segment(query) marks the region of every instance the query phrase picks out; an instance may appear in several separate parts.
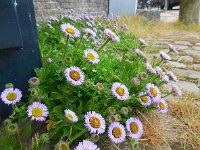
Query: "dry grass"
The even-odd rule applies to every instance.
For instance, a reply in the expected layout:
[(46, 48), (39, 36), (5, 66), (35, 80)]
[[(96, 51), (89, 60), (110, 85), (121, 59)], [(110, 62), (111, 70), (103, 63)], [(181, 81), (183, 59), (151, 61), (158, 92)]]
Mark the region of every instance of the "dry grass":
[(200, 149), (200, 105), (199, 107), (196, 103), (197, 96), (193, 95), (194, 94), (185, 93), (185, 96), (182, 98), (176, 101), (170, 101), (169, 108), (169, 114), (173, 116), (182, 122), (182, 126), (183, 124), (185, 131), (184, 129), (181, 135), (181, 139), (184, 145), (187, 149), (193, 149), (197, 150)]
[(181, 23), (178, 22), (174, 23), (167, 23), (159, 22), (153, 23), (155, 22), (150, 22), (146, 19), (143, 17), (139, 16), (136, 16), (132, 17), (122, 17), (122, 22), (126, 23), (128, 26), (130, 31), (137, 35), (138, 36), (145, 37), (149, 36), (155, 38), (155, 39), (158, 38), (165, 37), (166, 35), (170, 35), (181, 31), (182, 32), (187, 32), (200, 33), (200, 25), (193, 24), (185, 25)]

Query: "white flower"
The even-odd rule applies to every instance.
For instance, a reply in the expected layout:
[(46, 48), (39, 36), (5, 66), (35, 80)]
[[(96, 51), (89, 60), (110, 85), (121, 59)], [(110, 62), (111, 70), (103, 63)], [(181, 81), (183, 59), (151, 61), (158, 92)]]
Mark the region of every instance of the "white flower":
[(133, 117), (129, 118), (126, 122), (126, 129), (128, 130), (129, 134), (128, 133), (129, 137), (131, 137), (133, 139), (138, 139), (142, 136), (143, 132), (143, 126), (140, 120), (139, 120), (136, 118)]
[(105, 123), (105, 119), (100, 115), (102, 114), (99, 114), (93, 111), (89, 111), (91, 112), (87, 112), (87, 114), (85, 114), (85, 126), (86, 126), (92, 135), (92, 133), (103, 134), (105, 131), (105, 127), (106, 127)]
[(172, 91), (176, 93), (178, 96), (182, 96), (182, 91), (174, 84), (172, 84)]
[(69, 109), (66, 109), (64, 110), (66, 118), (70, 121), (73, 122), (77, 122), (78, 121), (78, 117), (77, 116), (74, 112)]
[(167, 82), (169, 82), (169, 78), (165, 72), (158, 66), (155, 68), (162, 81)]
[(112, 122), (114, 123), (110, 124), (108, 131), (108, 135), (112, 142), (117, 143), (121, 143), (125, 140), (126, 134), (124, 126), (122, 125), (118, 122)]
[(51, 29), (53, 29), (53, 26), (49, 23), (46, 25)]
[(33, 102), (32, 105), (29, 105), (28, 108), (27, 112), (29, 117), (31, 117), (31, 120), (41, 121), (45, 121), (47, 116), (48, 116), (49, 113), (48, 112), (46, 105), (39, 102)]
[(19, 89), (15, 88), (16, 89), (12, 88), (8, 88), (4, 89), (4, 90), (1, 94), (1, 98), (4, 103), (9, 105), (11, 104), (15, 104), (20, 101), (22, 97), (22, 93)]
[(59, 22), (59, 19), (55, 17), (51, 16), (50, 15), (50, 20), (54, 21)]
[(112, 40), (112, 41), (119, 42), (120, 42), (120, 38), (113, 32), (109, 29), (105, 29), (104, 32), (108, 38)]
[(34, 85), (35, 86), (39, 85), (40, 81), (37, 77), (33, 77), (29, 79), (28, 82), (30, 85)]
[(176, 53), (177, 54), (179, 54), (178, 50), (171, 44), (168, 44), (170, 51), (172, 51)]
[(144, 56), (144, 52), (139, 49), (135, 49), (134, 52), (139, 55)]
[(155, 74), (156, 74), (156, 71), (152, 66), (150, 62), (147, 62), (146, 64), (146, 68), (150, 73)]
[(97, 145), (92, 142), (87, 140), (83, 140), (83, 142), (79, 142), (79, 143), (75, 148), (74, 150), (99, 150), (101, 149), (97, 147)]
[(140, 38), (139, 37), (139, 41), (142, 45), (147, 46), (148, 46), (148, 44), (144, 39)]
[(85, 75), (84, 77), (84, 73), (80, 70), (80, 68), (73, 66), (69, 68), (66, 68), (65, 71), (65, 76), (68, 82), (69, 82), (75, 86), (81, 85), (84, 81)]
[(84, 28), (83, 31), (83, 32), (88, 33), (91, 37), (95, 38), (93, 37), (96, 37), (96, 33), (92, 30), (88, 28)]
[(75, 37), (79, 37), (80, 35), (80, 31), (78, 30), (73, 26), (68, 23), (66, 24), (62, 24), (61, 27), (62, 32), (64, 32), (66, 36), (73, 37), (74, 38)]
[(146, 86), (147, 91), (150, 97), (152, 97), (152, 100), (156, 103), (160, 102), (161, 98), (160, 100), (161, 96), (161, 93), (157, 86), (153, 85), (155, 84), (148, 83)]
[[(151, 98), (147, 95), (145, 94), (148, 94), (144, 92), (140, 92), (139, 95), (139, 99), (141, 103), (143, 106), (147, 106), (151, 105)], [(144, 95), (144, 96), (143, 97), (143, 95)]]
[(169, 75), (169, 78), (170, 76), (172, 80), (176, 82), (178, 82), (179, 81), (175, 74), (171, 71), (169, 71), (168, 70), (167, 75)]
[(161, 100), (158, 104), (157, 102), (157, 107), (159, 111), (163, 113), (167, 113), (168, 109), (168, 106), (166, 101), (162, 99)]
[(112, 86), (111, 90), (113, 94), (117, 99), (122, 100), (127, 100), (129, 97), (129, 92), (126, 86), (118, 82), (115, 82)]
[(162, 51), (159, 52), (161, 57), (166, 60), (172, 60), (172, 59), (169, 55)]
[(94, 64), (96, 64), (100, 61), (99, 56), (97, 52), (91, 49), (88, 49), (84, 50), (84, 57), (90, 62)]

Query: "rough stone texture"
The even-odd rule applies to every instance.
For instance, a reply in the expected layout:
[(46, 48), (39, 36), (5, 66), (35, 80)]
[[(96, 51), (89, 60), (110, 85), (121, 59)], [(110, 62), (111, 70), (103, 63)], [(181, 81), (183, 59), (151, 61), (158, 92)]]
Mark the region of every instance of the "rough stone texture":
[(186, 64), (192, 64), (193, 62), (193, 57), (189, 56), (182, 56), (179, 58), (179, 62), (182, 62)]
[(200, 72), (191, 70), (187, 70), (174, 68), (175, 69), (172, 69), (174, 73), (178, 76), (185, 77), (187, 79), (192, 79), (196, 80), (200, 79)]
[(191, 82), (186, 81), (182, 81), (176, 82), (170, 81), (165, 88), (168, 90), (172, 89), (171, 88), (171, 85), (174, 84), (178, 86), (181, 90), (187, 91), (191, 93), (194, 93), (195, 95), (199, 95), (200, 91), (200, 90), (196, 84)]
[(60, 14), (64, 15), (65, 14), (71, 9), (75, 9), (75, 12), (80, 14), (84, 12), (86, 12), (93, 16), (98, 15), (108, 14), (108, 0), (33, 0), (35, 8), (36, 17), (37, 21), (42, 21), (46, 20), (51, 16), (57, 16)]
[(180, 68), (185, 69), (187, 66), (185, 64), (172, 61), (169, 62), (169, 63), (172, 67), (176, 68)]
[(200, 71), (200, 64), (194, 64), (192, 65), (194, 69), (194, 70), (199, 71)]
[(189, 46), (187, 45), (191, 46), (191, 43), (188, 41), (176, 41), (173, 43), (180, 45), (184, 45)]

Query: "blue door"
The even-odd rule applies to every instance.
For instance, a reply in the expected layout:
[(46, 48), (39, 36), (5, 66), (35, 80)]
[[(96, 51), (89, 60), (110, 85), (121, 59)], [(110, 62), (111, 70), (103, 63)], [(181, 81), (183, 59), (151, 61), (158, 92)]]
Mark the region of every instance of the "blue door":
[(134, 15), (136, 12), (138, 0), (109, 0), (109, 14), (120, 15)]

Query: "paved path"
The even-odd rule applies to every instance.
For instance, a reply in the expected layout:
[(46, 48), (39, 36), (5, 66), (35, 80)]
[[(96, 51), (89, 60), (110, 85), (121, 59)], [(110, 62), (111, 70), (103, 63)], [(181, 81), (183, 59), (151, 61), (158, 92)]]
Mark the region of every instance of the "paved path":
[[(168, 51), (167, 47), (168, 43), (172, 44), (179, 50), (180, 54), (178, 55), (171, 55), (172, 59), (173, 60), (168, 63), (172, 66), (172, 71), (178, 76), (180, 80), (178, 84), (181, 89), (186, 90), (195, 94), (199, 96), (200, 98), (200, 35), (197, 35), (193, 33), (183, 32), (178, 32), (178, 31), (172, 35), (167, 35), (158, 40), (157, 41), (157, 42), (150, 40), (150, 42), (155, 42), (154, 45), (159, 49), (167, 52)], [(150, 55), (158, 55), (158, 53), (153, 53)]]

